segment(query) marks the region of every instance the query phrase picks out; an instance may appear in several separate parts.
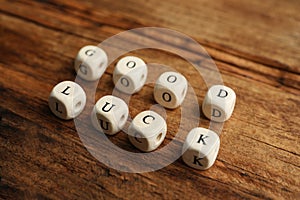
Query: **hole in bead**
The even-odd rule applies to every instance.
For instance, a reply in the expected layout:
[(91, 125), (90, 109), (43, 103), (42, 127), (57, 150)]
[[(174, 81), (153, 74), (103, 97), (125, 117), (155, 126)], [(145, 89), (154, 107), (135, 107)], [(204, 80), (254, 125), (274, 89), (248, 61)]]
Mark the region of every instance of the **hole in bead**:
[(187, 88), (184, 88), (181, 95), (182, 95), (182, 97), (185, 95), (186, 89)]
[(99, 68), (102, 68), (104, 64), (102, 61), (99, 65)]
[(162, 133), (160, 133), (157, 137), (156, 139), (158, 143), (160, 141), (162, 137)]
[(142, 137), (137, 131), (134, 136), (134, 138), (138, 143), (142, 143), (141, 138), (142, 140)]
[(82, 104), (80, 100), (77, 104), (76, 102), (75, 108), (75, 112), (78, 112), (80, 109), (81, 108), (81, 104)]
[(234, 109), (235, 101), (234, 99), (234, 101), (231, 105), (231, 110), (233, 110)]
[(145, 77), (144, 73), (141, 77), (141, 81), (143, 81)]
[(125, 115), (122, 115), (120, 119), (120, 122), (123, 123), (125, 119)]

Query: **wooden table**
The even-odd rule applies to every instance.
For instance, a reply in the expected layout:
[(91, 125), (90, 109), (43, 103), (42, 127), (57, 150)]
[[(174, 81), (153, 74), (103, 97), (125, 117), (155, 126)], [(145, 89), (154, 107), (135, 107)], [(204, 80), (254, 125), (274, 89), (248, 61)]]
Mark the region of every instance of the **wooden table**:
[[(184, 1), (175, 0), (165, 1), (158, 0), (146, 1), (118, 1), (102, 0), (76, 1), (38, 0), (32, 1), (26, 0), (14, 1), (2, 0), (0, 4), (1, 42), (0, 66), (1, 72), (0, 125), (0, 199), (130, 199), (134, 198), (159, 199), (300, 199), (300, 109), (300, 14), (300, 2), (296, 0), (282, 1), (271, 0), (261, 1), (218, 0)], [(213, 167), (206, 171), (194, 170), (186, 166), (180, 158), (172, 164), (154, 172), (142, 173), (126, 173), (108, 167), (93, 157), (87, 150), (78, 136), (73, 121), (64, 121), (55, 117), (49, 110), (47, 100), (52, 87), (63, 80), (74, 80), (76, 75), (73, 66), (74, 58), (81, 47), (88, 44), (96, 45), (106, 39), (120, 32), (135, 28), (148, 26), (169, 28), (190, 36), (202, 45), (212, 57), (219, 69), (225, 84), (237, 92), (237, 103), (232, 118), (224, 124), (221, 136), (221, 148), (217, 159)], [(192, 84), (196, 92), (200, 105), (207, 90), (205, 85), (193, 81), (196, 71), (190, 70), (186, 61), (173, 54), (149, 49), (131, 52), (149, 62), (164, 63), (183, 73)], [(152, 95), (153, 85), (149, 84), (139, 93), (133, 96), (130, 105), (130, 115), (134, 116), (154, 103)], [(102, 77), (96, 95), (96, 99), (111, 92), (114, 87), (112, 81), (113, 63)], [(180, 115), (179, 110), (168, 111), (168, 135), (163, 145), (171, 141), (177, 129), (176, 121)], [(136, 152), (123, 132), (110, 138), (114, 143)], [(201, 116), (201, 126), (207, 128), (210, 121)], [(190, 48), (183, 43), (176, 46), (189, 52)], [(161, 38), (151, 38), (155, 41)]]

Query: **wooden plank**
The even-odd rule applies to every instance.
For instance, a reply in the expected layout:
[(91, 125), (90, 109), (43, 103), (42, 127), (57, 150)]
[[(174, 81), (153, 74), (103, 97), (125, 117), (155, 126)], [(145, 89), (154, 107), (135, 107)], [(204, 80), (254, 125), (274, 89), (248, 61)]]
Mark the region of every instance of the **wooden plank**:
[[(197, 7), (190, 12), (191, 5), (199, 2), (184, 3), (172, 2), (132, 2), (128, 3), (103, 1), (99, 3), (93, 2), (70, 1), (62, 4), (55, 1), (17, 1), (13, 3), (3, 1), (0, 14), (1, 26), (0, 70), (2, 74), (0, 78), (1, 93), (0, 104), (1, 121), (0, 150), (0, 197), (8, 199), (29, 198), (62, 199), (94, 198), (105, 199), (123, 198), (130, 199), (135, 197), (156, 198), (198, 198), (209, 199), (213, 198), (278, 199), (294, 199), (300, 194), (299, 187), (300, 165), (299, 154), (300, 130), (299, 91), (300, 83), (298, 67), (299, 61), (295, 52), (299, 47), (297, 38), (290, 36), (297, 33), (299, 27), (293, 27), (299, 22), (295, 11), (299, 2), (278, 3), (281, 7), (274, 7), (271, 1), (260, 6), (254, 1), (247, 7), (232, 1), (217, 3), (202, 1), (203, 7)], [(237, 105), (232, 118), (225, 124), (221, 137), (221, 149), (216, 163), (210, 170), (201, 172), (188, 168), (181, 159), (156, 172), (138, 174), (123, 173), (109, 168), (96, 160), (85, 148), (79, 138), (73, 122), (59, 120), (48, 110), (47, 99), (53, 86), (61, 80), (74, 80), (73, 60), (79, 48), (87, 44), (95, 44), (123, 30), (147, 25), (152, 26), (161, 25), (179, 30), (192, 36), (203, 44), (216, 61), (225, 83), (237, 92)], [(168, 53), (151, 50), (131, 52), (149, 62), (163, 63), (173, 67), (187, 77), (197, 93), (200, 104), (207, 89), (202, 79), (195, 78), (196, 72), (183, 59)], [(154, 104), (152, 96), (153, 85), (147, 85), (142, 91), (133, 97), (130, 103), (132, 116)], [(108, 69), (102, 78), (96, 94), (96, 99), (111, 92), (113, 88), (112, 75), (114, 62)], [(163, 144), (167, 144), (173, 137), (177, 129), (179, 110), (168, 113), (169, 134)], [(120, 133), (115, 137), (110, 138), (113, 143), (129, 151), (139, 152), (131, 146), (125, 134)], [(183, 43), (180, 39), (172, 45), (172, 37), (166, 37), (163, 44), (175, 48), (180, 48)], [(244, 36), (231, 41), (233, 27), (239, 27)], [(283, 26), (274, 27), (272, 34), (267, 31), (263, 25), (278, 22)], [(209, 121), (201, 116), (201, 126), (208, 127)], [(195, 54), (191, 45), (190, 50), (182, 48), (192, 58)], [(268, 6), (275, 12), (260, 15)], [(266, 42), (259, 38), (259, 34), (270, 36)], [(249, 20), (254, 18), (257, 24), (254, 28)], [(287, 17), (282, 20), (275, 14), (279, 13)], [(152, 42), (162, 42), (161, 38), (155, 37)], [(213, 17), (206, 17), (208, 13), (215, 11)], [(224, 31), (216, 31), (217, 26), (223, 27)], [(280, 44), (276, 43), (276, 38), (285, 42)], [(286, 27), (290, 28), (290, 34), (284, 31)], [(201, 37), (197, 35), (206, 27)], [(252, 47), (250, 39), (257, 42)], [(205, 58), (201, 61), (205, 67)], [(249, 22), (245, 27), (240, 25)], [(261, 45), (257, 46), (259, 40)]]
[[(6, 12), (11, 12), (17, 14), (23, 13), (27, 18), (44, 23), (51, 27), (89, 37), (107, 25), (124, 29), (146, 26), (164, 26), (178, 30), (182, 30), (202, 43), (225, 52), (244, 58), (285, 70), (299, 73), (299, 47), (300, 17), (298, 13), (300, 6), (299, 1), (289, 1), (279, 2), (272, 0), (262, 3), (258, 1), (246, 2), (241, 2), (236, 0), (212, 2), (207, 0), (193, 0), (183, 4), (183, 3), (177, 0), (173, 0), (166, 2), (155, 0), (150, 3), (146, 3), (142, 1), (113, 1), (115, 2), (108, 1), (70, 2), (62, 3), (55, 1), (25, 2), (27, 3), (19, 2), (15, 5), (9, 2), (5, 3), (6, 8)], [(32, 12), (32, 7), (38, 7), (43, 9)], [(37, 20), (36, 15), (42, 16)], [(289, 52), (284, 50), (289, 48)], [(17, 8), (21, 6), (22, 9)]]

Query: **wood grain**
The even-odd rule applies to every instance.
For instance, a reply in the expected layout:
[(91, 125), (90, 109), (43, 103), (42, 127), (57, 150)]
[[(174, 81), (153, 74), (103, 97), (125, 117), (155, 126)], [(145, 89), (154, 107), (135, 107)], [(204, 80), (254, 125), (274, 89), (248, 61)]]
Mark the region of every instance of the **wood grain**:
[[(0, 68), (1, 72), (0, 81), (1, 90), (0, 107), (0, 198), (5, 199), (130, 199), (134, 198), (163, 199), (300, 199), (300, 152), (299, 148), (300, 136), (300, 67), (300, 26), (300, 1), (239, 1), (235, 0), (223, 1), (192, 0), (187, 2), (175, 0), (165, 1), (68, 1), (63, 3), (55, 0), (37, 1), (10, 1), (2, 0), (0, 5)], [(152, 26), (170, 28), (186, 34), (199, 42), (213, 58), (221, 73), (225, 84), (234, 89), (237, 94), (237, 103), (233, 116), (224, 126), (221, 136), (221, 148), (215, 165), (207, 171), (196, 171), (186, 166), (181, 159), (158, 171), (139, 174), (119, 172), (106, 166), (95, 159), (87, 150), (78, 136), (73, 121), (63, 121), (55, 117), (48, 108), (47, 99), (53, 86), (62, 80), (74, 80), (76, 76), (73, 67), (73, 60), (78, 50), (83, 46), (89, 44), (97, 44), (109, 37), (128, 29)], [(207, 90), (203, 80), (194, 79), (196, 73), (186, 61), (172, 54), (149, 49), (131, 52), (149, 62), (163, 63), (173, 67), (185, 75), (194, 88), (200, 104)], [(139, 93), (133, 96), (130, 102), (130, 115), (134, 116), (154, 103), (152, 95), (153, 85), (149, 84)], [(114, 62), (107, 70), (101, 79), (96, 94), (97, 99), (113, 90), (112, 75)], [(178, 128), (178, 117), (181, 113), (177, 110), (172, 112), (167, 111), (169, 132), (163, 146), (172, 140)], [(130, 144), (125, 134), (121, 133), (114, 137), (110, 137), (111, 141), (126, 150), (137, 152)], [(180, 48), (193, 58), (195, 54), (192, 47), (170, 41), (166, 37), (167, 45), (174, 48)], [(208, 127), (210, 121), (201, 117), (201, 126)], [(155, 42), (161, 42), (161, 37), (151, 38)], [(198, 61), (205, 65), (205, 59)]]

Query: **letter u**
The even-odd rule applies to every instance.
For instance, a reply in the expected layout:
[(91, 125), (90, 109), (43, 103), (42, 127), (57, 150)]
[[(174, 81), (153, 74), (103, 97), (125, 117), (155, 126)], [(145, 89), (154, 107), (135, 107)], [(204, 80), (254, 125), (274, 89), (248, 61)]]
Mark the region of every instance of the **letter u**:
[(107, 102), (106, 103), (102, 108), (102, 111), (107, 112), (108, 112), (116, 105), (112, 104), (111, 105), (109, 108), (105, 108), (111, 103)]
[(109, 128), (109, 122), (106, 122), (105, 125), (107, 126), (104, 126), (104, 122), (101, 118), (100, 120), (100, 125), (103, 130), (108, 130)]

